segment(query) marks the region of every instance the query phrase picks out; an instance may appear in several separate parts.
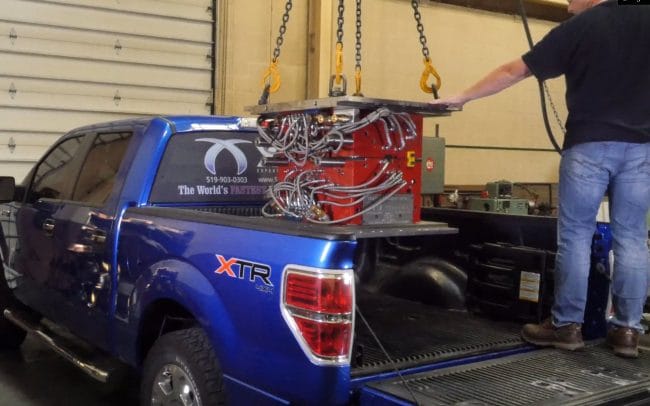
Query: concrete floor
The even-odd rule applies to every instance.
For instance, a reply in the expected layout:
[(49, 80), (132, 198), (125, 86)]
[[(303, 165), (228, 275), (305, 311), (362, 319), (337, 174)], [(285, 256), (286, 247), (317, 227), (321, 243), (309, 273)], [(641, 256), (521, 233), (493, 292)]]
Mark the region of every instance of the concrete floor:
[(92, 406), (108, 406), (117, 404), (121, 406), (137, 406), (137, 383), (129, 384), (112, 394), (107, 394), (107, 388), (93, 380), (32, 337), (28, 336), (20, 351), (0, 352), (0, 406), (73, 406), (77, 405)]
[[(105, 386), (97, 383), (31, 336), (28, 336), (21, 348), (20, 352), (0, 352), (0, 406), (75, 406), (79, 405), (88, 406), (138, 406), (136, 381), (128, 382), (116, 392), (108, 394)], [(650, 351), (650, 333), (641, 337), (640, 347), (644, 351)]]

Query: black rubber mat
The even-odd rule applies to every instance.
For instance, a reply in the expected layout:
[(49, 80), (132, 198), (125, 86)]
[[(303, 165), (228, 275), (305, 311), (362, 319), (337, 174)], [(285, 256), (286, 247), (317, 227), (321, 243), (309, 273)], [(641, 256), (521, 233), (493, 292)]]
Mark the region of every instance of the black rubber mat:
[[(589, 346), (581, 351), (572, 352), (556, 350), (542, 350), (479, 363), (409, 376), (405, 379), (411, 391), (406, 390), (405, 383), (399, 379), (369, 384), (371, 387), (411, 401), (415, 395), (418, 405), (487, 405), (510, 406), (532, 405), (603, 404), (628, 404), (618, 402), (614, 403), (613, 398), (623, 396), (623, 392), (638, 392), (637, 396), (649, 396), (648, 389), (650, 382), (650, 353), (643, 351), (638, 359), (623, 359), (615, 356), (602, 344)], [(637, 397), (635, 404), (649, 404)]]
[(361, 318), (357, 314), (353, 360), (352, 376), (358, 376), (392, 370), (396, 367), (401, 369), (449, 359), (513, 348), (523, 345), (519, 335), (521, 324), (498, 322), (473, 316), (465, 312), (451, 311), (391, 297), (363, 292), (358, 292), (357, 302), (359, 310), (367, 321), (394, 363), (390, 362), (388, 357), (380, 348)]

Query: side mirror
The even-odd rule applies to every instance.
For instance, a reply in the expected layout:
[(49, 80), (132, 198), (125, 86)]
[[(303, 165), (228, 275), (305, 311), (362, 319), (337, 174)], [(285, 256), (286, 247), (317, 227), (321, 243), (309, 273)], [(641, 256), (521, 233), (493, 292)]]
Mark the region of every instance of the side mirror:
[(0, 176), (0, 203), (4, 203), (14, 201), (16, 190), (15, 179), (12, 177), (4, 176)]

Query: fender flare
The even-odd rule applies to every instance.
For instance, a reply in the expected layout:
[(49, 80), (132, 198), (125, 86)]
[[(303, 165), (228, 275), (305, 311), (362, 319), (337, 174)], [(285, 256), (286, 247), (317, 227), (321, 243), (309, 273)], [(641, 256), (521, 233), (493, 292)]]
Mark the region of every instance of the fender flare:
[[(171, 301), (187, 310), (205, 332), (213, 346), (220, 362), (228, 357), (223, 356), (229, 352), (228, 339), (225, 333), (234, 329), (227, 312), (218, 293), (204, 274), (198, 269), (186, 261), (177, 259), (167, 259), (153, 264), (141, 274), (135, 283), (135, 287), (130, 298), (131, 305), (129, 311), (131, 328), (138, 332), (134, 337), (134, 342), (130, 343), (135, 347), (133, 354), (140, 360), (137, 348), (140, 342), (140, 334), (144, 321), (143, 316), (149, 307), (162, 300)], [(214, 324), (213, 320), (219, 320), (218, 327)], [(222, 369), (228, 369), (222, 362)]]

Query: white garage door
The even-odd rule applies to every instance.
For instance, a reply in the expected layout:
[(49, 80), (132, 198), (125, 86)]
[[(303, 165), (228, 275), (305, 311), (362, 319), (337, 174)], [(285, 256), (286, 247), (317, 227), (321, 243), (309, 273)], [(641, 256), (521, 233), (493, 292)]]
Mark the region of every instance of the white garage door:
[(35, 162), (60, 135), (80, 125), (144, 115), (173, 114), (208, 114), (212, 112), (214, 21), (213, 0), (1, 0), (0, 17), (0, 175), (14, 176), (20, 181)]

